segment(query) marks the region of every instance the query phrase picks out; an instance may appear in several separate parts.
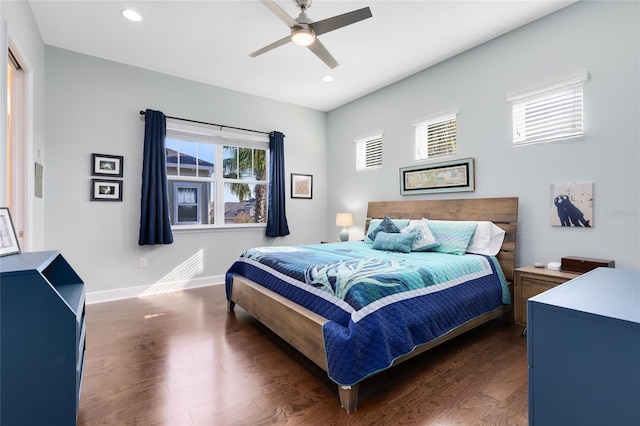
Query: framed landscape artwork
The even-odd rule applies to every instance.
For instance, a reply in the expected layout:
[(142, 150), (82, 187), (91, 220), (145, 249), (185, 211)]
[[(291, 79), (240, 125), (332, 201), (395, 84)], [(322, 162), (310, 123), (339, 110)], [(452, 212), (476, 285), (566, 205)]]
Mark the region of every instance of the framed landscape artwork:
[(402, 195), (450, 192), (475, 191), (474, 162), (474, 158), (467, 158), (457, 160), (400, 168), (400, 191)]

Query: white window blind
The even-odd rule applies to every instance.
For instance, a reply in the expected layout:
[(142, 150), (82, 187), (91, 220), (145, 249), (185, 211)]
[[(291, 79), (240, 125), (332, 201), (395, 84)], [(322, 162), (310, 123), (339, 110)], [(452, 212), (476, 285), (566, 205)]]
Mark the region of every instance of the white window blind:
[(583, 108), (584, 104), (583, 91), (583, 84), (588, 78), (588, 73), (584, 72), (551, 84), (507, 96), (507, 101), (512, 102), (513, 126), (513, 145), (520, 145), (552, 141), (584, 135), (584, 123)]
[(356, 170), (367, 170), (382, 167), (382, 140), (383, 134), (382, 132), (353, 140), (356, 145)]
[(415, 160), (424, 160), (437, 157), (452, 155), (457, 152), (457, 117), (458, 109), (428, 119), (416, 120), (413, 124), (415, 128)]

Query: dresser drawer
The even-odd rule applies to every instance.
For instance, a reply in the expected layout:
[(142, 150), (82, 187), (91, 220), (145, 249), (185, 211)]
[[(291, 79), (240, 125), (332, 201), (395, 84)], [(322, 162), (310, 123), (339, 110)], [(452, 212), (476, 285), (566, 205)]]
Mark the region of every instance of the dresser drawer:
[(543, 280), (536, 276), (523, 276), (521, 280), (522, 290), (522, 297), (525, 301), (530, 298), (534, 296), (550, 289), (566, 281), (567, 280)]

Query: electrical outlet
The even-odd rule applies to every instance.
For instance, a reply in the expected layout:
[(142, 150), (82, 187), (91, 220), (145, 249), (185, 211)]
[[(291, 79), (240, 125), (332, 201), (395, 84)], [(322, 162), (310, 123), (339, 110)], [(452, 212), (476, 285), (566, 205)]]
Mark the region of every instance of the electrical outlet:
[(147, 267), (147, 258), (145, 257), (140, 257), (139, 260), (138, 265), (140, 268), (144, 268)]

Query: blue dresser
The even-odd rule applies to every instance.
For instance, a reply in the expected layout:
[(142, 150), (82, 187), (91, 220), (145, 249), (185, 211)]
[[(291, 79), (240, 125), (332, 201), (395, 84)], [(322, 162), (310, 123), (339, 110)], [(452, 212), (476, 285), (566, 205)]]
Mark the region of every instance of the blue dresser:
[(598, 426), (604, 425), (628, 426), (640, 426), (640, 271), (598, 268), (529, 299), (527, 308), (529, 381), (529, 424), (543, 426), (563, 425)]
[(85, 291), (83, 282), (59, 252), (55, 251), (21, 253), (0, 258), (0, 425), (75, 425), (78, 411), (85, 350)]

